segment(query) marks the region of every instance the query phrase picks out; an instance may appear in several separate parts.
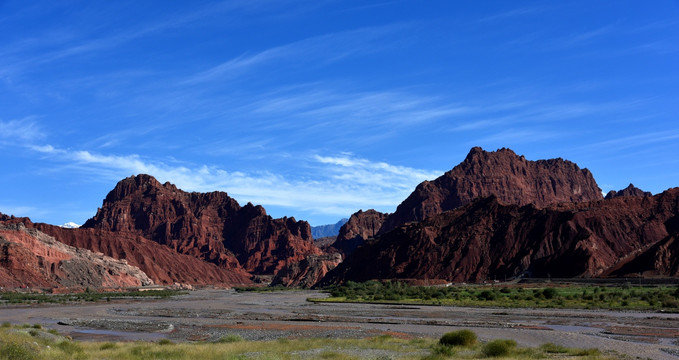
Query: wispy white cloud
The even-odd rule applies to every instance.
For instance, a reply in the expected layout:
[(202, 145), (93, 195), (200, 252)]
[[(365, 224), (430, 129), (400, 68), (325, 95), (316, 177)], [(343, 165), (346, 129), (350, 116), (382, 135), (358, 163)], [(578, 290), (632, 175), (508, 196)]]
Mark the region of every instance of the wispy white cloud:
[[(334, 33), (317, 36), (274, 47), (251, 54), (243, 54), (237, 57), (195, 74), (182, 82), (184, 84), (193, 84), (219, 80), (243, 75), (253, 68), (267, 64), (289, 61), (306, 66), (310, 64), (317, 66), (332, 63), (353, 55), (376, 52), (388, 45), (387, 38), (396, 32), (403, 29), (404, 25), (392, 25), (388, 26), (365, 28)], [(404, 41), (401, 37), (398, 41)]]
[(592, 150), (596, 149), (602, 151), (618, 151), (626, 149), (639, 147), (656, 144), (671, 142), (676, 142), (679, 138), (679, 129), (668, 129), (668, 130), (644, 133), (640, 134), (623, 136), (615, 138), (611, 138), (599, 141), (588, 145), (582, 146), (583, 149), (588, 149)]
[(143, 173), (152, 175), (162, 182), (169, 181), (187, 191), (209, 192), (218, 190), (225, 191), (242, 203), (249, 202), (320, 214), (345, 216), (359, 209), (377, 208), (383, 211), (392, 211), (420, 182), (438, 177), (443, 172), (425, 170), (389, 164), (385, 162), (375, 162), (348, 154), (333, 156), (315, 155), (300, 157), (299, 161), (306, 163), (307, 173), (294, 177), (285, 176), (267, 171), (253, 172), (228, 171), (218, 167), (204, 165), (184, 166), (145, 159), (137, 155), (109, 155), (55, 148), (49, 144), (32, 149), (68, 165), (69, 170), (106, 176), (111, 180), (117, 180), (130, 175)]
[(38, 124), (34, 121), (32, 117), (28, 117), (23, 119), (4, 121), (0, 120), (0, 139), (9, 142), (30, 142), (44, 138), (45, 134)]

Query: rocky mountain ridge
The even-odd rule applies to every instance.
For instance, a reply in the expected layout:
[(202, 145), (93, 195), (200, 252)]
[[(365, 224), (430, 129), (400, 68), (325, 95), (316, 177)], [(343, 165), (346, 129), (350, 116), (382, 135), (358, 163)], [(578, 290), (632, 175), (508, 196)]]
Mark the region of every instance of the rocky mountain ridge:
[(302, 260), (309, 255), (319, 255), (323, 252), (314, 245), (309, 224), (305, 221), (297, 221), (293, 218), (272, 219), (262, 207), (249, 203), (242, 207), (225, 192), (197, 193), (184, 192), (169, 183), (161, 184), (153, 177), (143, 174), (124, 179), (109, 193), (95, 216), (87, 221), (81, 228), (87, 228), (135, 234), (169, 247), (179, 253), (190, 255), (226, 268), (241, 268), (253, 274), (274, 274), (288, 263)]
[(463, 207), (432, 216), (421, 222), (410, 223), (388, 232), (359, 248), (341, 264), (327, 275), (321, 283), (326, 284), (384, 278), (442, 279), (451, 282), (471, 281), (476, 282), (525, 276), (548, 277), (574, 277), (629, 276), (641, 272), (649, 276), (679, 276), (676, 239), (679, 234), (679, 188), (674, 188), (653, 197), (639, 197), (633, 196), (586, 202), (554, 204), (542, 209), (532, 204), (523, 206), (503, 203), (495, 195), (477, 200)]

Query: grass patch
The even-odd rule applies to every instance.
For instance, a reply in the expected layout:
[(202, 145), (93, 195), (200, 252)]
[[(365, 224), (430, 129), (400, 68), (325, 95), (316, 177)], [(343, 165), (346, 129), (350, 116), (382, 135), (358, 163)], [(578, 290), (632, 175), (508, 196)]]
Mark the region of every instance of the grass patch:
[[(413, 339), (407, 340), (386, 336), (357, 339), (335, 339), (321, 338), (283, 339), (271, 341), (248, 341), (238, 337), (239, 341), (183, 343), (174, 343), (168, 340), (155, 342), (105, 342), (51, 341), (29, 335), (28, 331), (47, 332), (43, 329), (23, 328), (16, 325), (0, 329), (0, 359), (32, 360), (37, 359), (53, 360), (62, 359), (118, 359), (122, 360), (153, 359), (198, 359), (202, 360), (233, 359), (360, 359), (368, 358), (387, 359), (480, 359), (503, 354), (503, 348), (508, 350), (513, 359), (558, 358), (562, 355), (547, 351), (558, 347), (547, 344), (539, 348), (516, 348), (516, 343), (510, 340), (498, 340), (484, 344), (474, 344), (466, 347), (445, 345), (434, 339)], [(566, 349), (570, 359), (608, 359), (595, 350)]]
[(357, 283), (349, 281), (345, 284), (332, 286), (325, 289), (331, 296), (323, 299), (313, 298), (308, 300), (315, 302), (353, 302), (388, 303), (489, 307), (506, 307), (523, 308), (527, 307), (548, 308), (560, 308), (642, 310), (660, 310), (674, 312), (679, 312), (679, 287), (675, 286), (572, 286), (550, 287), (533, 287), (474, 285), (465, 285), (444, 287), (422, 286), (411, 286), (401, 282), (393, 281), (380, 282), (372, 281)]

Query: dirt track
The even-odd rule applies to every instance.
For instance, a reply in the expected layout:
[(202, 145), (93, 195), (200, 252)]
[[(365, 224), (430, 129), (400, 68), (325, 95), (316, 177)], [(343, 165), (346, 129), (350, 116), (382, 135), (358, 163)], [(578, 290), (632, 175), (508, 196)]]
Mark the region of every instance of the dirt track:
[(534, 346), (549, 342), (571, 347), (597, 348), (603, 351), (611, 350), (634, 357), (657, 359), (679, 359), (679, 314), (583, 310), (476, 308), (358, 304), (320, 304), (307, 302), (305, 298), (326, 296), (320, 292), (300, 291), (269, 293), (239, 293), (223, 290), (199, 290), (183, 296), (165, 300), (113, 301), (109, 303), (8, 307), (0, 307), (0, 320), (15, 323), (39, 323), (81, 340), (153, 340), (168, 338), (177, 341), (196, 341), (215, 340), (227, 334), (238, 334), (247, 339), (262, 340), (284, 337), (358, 337), (385, 334), (402, 337), (438, 337), (445, 332), (462, 328), (472, 328), (482, 339), (507, 338), (516, 340), (519, 344)]

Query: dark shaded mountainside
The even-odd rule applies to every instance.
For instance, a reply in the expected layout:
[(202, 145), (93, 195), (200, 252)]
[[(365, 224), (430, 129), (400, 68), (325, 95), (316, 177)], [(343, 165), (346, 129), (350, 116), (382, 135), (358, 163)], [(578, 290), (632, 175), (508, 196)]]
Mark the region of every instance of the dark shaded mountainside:
[(530, 161), (508, 149), (489, 152), (474, 147), (462, 163), (435, 180), (422, 182), (393, 214), (383, 214), (372, 210), (355, 213), (341, 230), (334, 247), (348, 256), (346, 260), (327, 275), (322, 284), (383, 278), (433, 279), (449, 281), (479, 281), (527, 276), (600, 277), (645, 274), (649, 276), (678, 276), (677, 263), (677, 190), (673, 189), (655, 197), (632, 186), (618, 192), (612, 191), (603, 201), (600, 189), (589, 171), (563, 159)]
[(530, 161), (508, 149), (504, 148), (494, 152), (487, 152), (479, 147), (473, 147), (463, 162), (433, 181), (424, 181), (399, 205), (393, 214), (383, 214), (372, 210), (355, 213), (341, 230), (337, 240), (337, 248), (349, 253), (359, 244), (371, 237), (385, 233), (407, 222), (421, 221), (430, 216), (468, 204), (477, 199), (494, 195), (503, 203), (522, 205), (532, 204), (538, 207), (560, 202), (582, 202), (602, 199), (601, 191), (589, 170), (580, 168), (574, 163), (560, 158), (556, 159)]
[(461, 208), (432, 216), (423, 221), (404, 225), (359, 248), (323, 280), (323, 284), (340, 283), (347, 280), (362, 281), (373, 279), (441, 279), (453, 282), (469, 281), (502, 280), (526, 275), (538, 277), (583, 277), (636, 276), (640, 272), (647, 276), (679, 276), (679, 241), (679, 187), (652, 197), (624, 197), (590, 202), (557, 204), (541, 209), (531, 204), (523, 206), (502, 203), (495, 195), (477, 200)]

